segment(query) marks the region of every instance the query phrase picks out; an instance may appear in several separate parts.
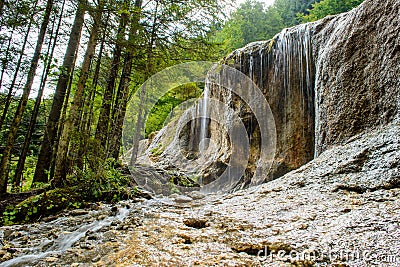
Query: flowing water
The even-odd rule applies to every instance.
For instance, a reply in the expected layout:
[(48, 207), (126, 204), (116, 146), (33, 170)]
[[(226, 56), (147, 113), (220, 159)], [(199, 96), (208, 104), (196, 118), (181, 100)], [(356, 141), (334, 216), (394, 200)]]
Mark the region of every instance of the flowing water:
[(201, 116), (200, 121), (201, 119), (200, 131), (200, 135), (199, 139), (200, 143), (199, 149), (201, 153), (204, 153), (207, 148), (206, 140), (207, 136), (208, 126), (208, 109), (209, 89), (209, 83), (206, 79), (204, 90), (204, 94), (200, 112), (201, 112)]
[[(30, 248), (27, 250), (26, 254), (1, 263), (0, 262), (0, 267), (23, 266), (33, 266), (36, 261), (40, 260), (49, 256), (54, 255), (60, 254), (66, 251), (70, 248), (77, 242), (83, 238), (88, 232), (97, 232), (101, 229), (106, 226), (110, 226), (114, 221), (122, 221), (127, 217), (129, 213), (129, 208), (123, 207), (119, 209), (118, 215), (113, 216), (109, 216), (102, 220), (96, 220), (90, 223), (87, 223), (81, 226), (77, 229), (69, 233), (63, 234), (53, 241), (47, 240), (43, 242), (38, 246)], [(52, 245), (46, 249), (44, 248), (52, 243)], [(60, 217), (59, 221), (61, 222), (64, 219)], [(53, 224), (57, 224), (56, 220)]]

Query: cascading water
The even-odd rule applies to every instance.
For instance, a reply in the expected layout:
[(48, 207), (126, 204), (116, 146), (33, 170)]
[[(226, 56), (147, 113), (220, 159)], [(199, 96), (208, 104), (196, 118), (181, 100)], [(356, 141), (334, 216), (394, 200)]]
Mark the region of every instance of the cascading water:
[(207, 148), (206, 137), (207, 139), (208, 123), (208, 108), (209, 88), (209, 82), (207, 79), (205, 82), (204, 92), (200, 113), (201, 111), (201, 116), (200, 120), (201, 122), (200, 126), (199, 143), (200, 141), (199, 150), (202, 155), (206, 150)]
[(253, 76), (253, 70), (254, 60), (253, 53), (253, 49), (251, 49), (250, 53), (249, 68), (249, 76), (252, 81), (254, 77)]
[[(44, 244), (29, 249), (29, 254), (23, 255), (7, 261), (0, 263), (0, 267), (23, 266), (28, 266), (34, 264), (36, 261), (52, 255), (59, 254), (64, 252), (85, 236), (88, 231), (95, 232), (99, 231), (103, 227), (111, 225), (112, 222), (117, 221), (122, 221), (128, 216), (130, 211), (125, 207), (120, 208), (119, 212), (116, 216), (112, 216), (108, 217), (103, 220), (97, 220), (91, 223), (83, 225), (74, 231), (70, 233), (61, 236), (55, 240), (53, 242), (49, 240), (49, 241)], [(43, 252), (43, 248), (51, 243), (54, 243)]]
[[(275, 178), (291, 170), (299, 167), (314, 157), (314, 77), (315, 69), (313, 60), (311, 38), (313, 28), (307, 25), (301, 25), (294, 28), (284, 30), (269, 41), (252, 43), (245, 47), (236, 51), (226, 58), (226, 62), (240, 70), (253, 80), (262, 91), (271, 106), (277, 128), (277, 153), (275, 169), (270, 177)], [(237, 105), (238, 111), (246, 121), (246, 126), (252, 142), (253, 151), (257, 151), (259, 135), (250, 110), (244, 105)], [(257, 154), (252, 156), (253, 164), (257, 164)], [(251, 97), (251, 101), (258, 101)]]
[(195, 151), (196, 146), (195, 142), (196, 126), (196, 116), (198, 113), (198, 105), (194, 105), (190, 111), (191, 112), (190, 129), (190, 145), (189, 150), (191, 151)]
[(259, 53), (260, 61), (260, 70), (259, 74), (260, 72), (259, 86), (262, 90), (263, 88), (263, 74), (264, 76), (263, 69), (263, 58), (264, 50), (260, 49)]

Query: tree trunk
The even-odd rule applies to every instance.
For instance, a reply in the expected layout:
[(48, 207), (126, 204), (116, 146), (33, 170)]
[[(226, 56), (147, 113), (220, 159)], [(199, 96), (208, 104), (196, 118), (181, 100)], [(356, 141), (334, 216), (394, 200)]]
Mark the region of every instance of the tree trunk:
[(5, 53), (5, 57), (6, 58), (2, 59), (2, 70), (0, 76), (0, 89), (1, 89), (5, 72), (7, 68), (8, 60), (9, 62), (8, 57), (10, 53), (10, 50), (13, 38), (15, 27), (16, 26), (14, 26), (11, 31), (8, 41), (7, 47)]
[(36, 72), (41, 51), (43, 44), (53, 5), (53, 0), (48, 0), (47, 2), (43, 20), (40, 30), (34, 54), (32, 58), (31, 63), (26, 82), (18, 107), (15, 114), (13, 122), (11, 126), (6, 145), (0, 166), (0, 194), (6, 193), (7, 189), (7, 169), (9, 164), (9, 160), (14, 143), (17, 135), (17, 131), (20, 125), (22, 118), (23, 113), (26, 106)]
[[(132, 69), (133, 59), (133, 55), (135, 44), (137, 37), (139, 28), (139, 24), (141, 13), (142, 0), (135, 0), (135, 13), (132, 18), (130, 31), (129, 38), (129, 46), (126, 53), (124, 61), (124, 65), (121, 77), (113, 112), (113, 125), (111, 134), (109, 139), (110, 143), (108, 150), (108, 156), (112, 156), (116, 160), (118, 160), (120, 150), (122, 134), (122, 129), (125, 116), (126, 112), (126, 107), (129, 100), (129, 87)], [(158, 7), (158, 3), (157, 1), (155, 12), (157, 12)]]
[[(113, 54), (113, 59), (108, 79), (106, 88), (104, 93), (102, 102), (102, 106), (100, 110), (99, 120), (96, 129), (95, 138), (100, 143), (101, 149), (105, 150), (107, 142), (107, 136), (109, 127), (111, 108), (114, 92), (116, 82), (119, 69), (121, 55), (122, 53), (122, 46), (123, 36), (127, 24), (128, 18), (127, 12), (123, 12), (121, 16), (120, 22), (117, 35), (116, 42)], [(129, 5), (129, 1), (125, 1), (125, 5)]]
[[(142, 85), (140, 96), (137, 121), (136, 120), (135, 131), (133, 141), (133, 145), (131, 153), (130, 165), (134, 165), (136, 161), (138, 154), (139, 143), (141, 138), (142, 131), (144, 126), (144, 122), (143, 120), (147, 115), (145, 112), (143, 115), (143, 111), (145, 108), (145, 102), (147, 99), (146, 93), (146, 88)], [(155, 10), (153, 23), (152, 27), (151, 38), (147, 50), (146, 73), (146, 80), (152, 72), (152, 65), (153, 51), (153, 47), (157, 34), (156, 30), (157, 14), (157, 7)]]
[[(99, 79), (100, 73), (100, 69), (105, 46), (107, 29), (111, 13), (109, 11), (107, 16), (103, 22), (102, 27), (102, 35), (100, 43), (100, 46), (95, 66), (91, 87), (84, 106), (85, 108), (82, 120), (81, 126), (81, 130), (83, 137), (83, 143), (80, 144), (78, 155), (87, 155), (87, 142), (91, 135), (91, 129), (93, 116), (93, 112), (95, 100), (97, 92), (97, 87)], [(78, 160), (77, 165), (79, 169), (84, 170), (85, 166), (85, 158), (81, 156)]]
[[(88, 117), (86, 121), (85, 130), (87, 133), (89, 137), (91, 134), (90, 127), (91, 129), (91, 123), (93, 119), (93, 113), (94, 103), (96, 95), (99, 78), (102, 58), (104, 51), (105, 41), (106, 35), (106, 31), (104, 28), (104, 31), (97, 60), (93, 79), (92, 92), (90, 99), (89, 97), (90, 105), (88, 112)], [(107, 23), (104, 25), (107, 26)]]
[[(22, 61), (25, 51), (26, 45), (27, 45), (30, 32), (32, 25), (33, 19), (30, 19), (28, 25), (20, 53), (16, 66), (13, 77), (5, 103), (4, 110), (3, 108), (3, 113), (0, 119), (0, 129), (1, 131), (3, 125), (9, 108), (11, 104), (14, 89), (20, 68), (21, 68)], [(2, 73), (1, 75), (0, 86), (1, 87), (3, 76), (3, 72), (6, 67), (4, 63)], [(32, 10), (36, 10), (37, 5), (38, 1), (35, 1), (34, 5)], [(11, 43), (12, 37), (12, 35), (9, 40), (9, 44)]]
[[(69, 102), (72, 86), (73, 79), (73, 75), (71, 75), (70, 80), (69, 79), (65, 97), (62, 109), (62, 113), (59, 121), (57, 127), (57, 132), (55, 137), (54, 138), (53, 146), (50, 163), (50, 172), (49, 170), (50, 177), (54, 177), (55, 161), (58, 149), (58, 145), (64, 126), (64, 122), (66, 121), (68, 106), (69, 108)], [(75, 66), (71, 71), (71, 73), (74, 73)], [(75, 62), (72, 64), (75, 65)]]
[(84, 58), (80, 75), (72, 104), (70, 109), (68, 118), (64, 124), (64, 128), (60, 140), (55, 163), (55, 167), (54, 178), (51, 184), (55, 187), (63, 186), (66, 179), (67, 171), (66, 167), (67, 165), (67, 159), (68, 149), (71, 137), (77, 129), (80, 123), (81, 116), (84, 99), (84, 93), (92, 59), (95, 52), (102, 14), (104, 7), (104, 3), (100, 0), (99, 2), (98, 9), (94, 17), (94, 23), (91, 31), (89, 40)]
[(5, 1), (6, 0), (0, 0), (0, 18), (3, 14), (3, 12)]
[(67, 47), (66, 54), (65, 54), (60, 76), (59, 76), (47, 125), (44, 137), (40, 151), (33, 180), (33, 183), (38, 182), (48, 182), (48, 177), (47, 172), (49, 171), (53, 146), (57, 132), (57, 128), (61, 113), (69, 81), (71, 77), (80, 41), (81, 34), (84, 22), (84, 18), (86, 6), (84, 0), (80, 0), (78, 6), (70, 35), (69, 41)]
[[(12, 100), (13, 92), (11, 87), (10, 87), (4, 104), (3, 111), (2, 115), (0, 119), (0, 131), (1, 131), (3, 124), (6, 118), (7, 113)], [(11, 46), (14, 29), (13, 29), (10, 36), (5, 54), (5, 58), (2, 65), (2, 70), (0, 78), (0, 90), (2, 85), (2, 84), (5, 71), (6, 71), (8, 61), (8, 57)]]
[[(62, 20), (62, 16), (64, 11), (65, 4), (65, 0), (64, 0), (62, 4), (61, 10), (56, 30), (54, 31), (54, 27), (55, 23), (53, 25), (52, 31), (50, 35), (50, 41), (52, 37), (53, 38), (53, 43), (50, 42), (48, 48), (46, 59), (47, 64), (44, 69), (43, 72), (40, 85), (31, 117), (30, 122), (26, 136), (24, 142), (21, 154), (19, 157), (15, 175), (14, 179), (15, 189), (18, 190), (20, 186), (22, 175), (32, 136), (34, 132), (43, 94), (46, 83), (51, 67), (54, 53), (57, 42)], [(55, 32), (55, 36), (53, 37), (53, 32)]]

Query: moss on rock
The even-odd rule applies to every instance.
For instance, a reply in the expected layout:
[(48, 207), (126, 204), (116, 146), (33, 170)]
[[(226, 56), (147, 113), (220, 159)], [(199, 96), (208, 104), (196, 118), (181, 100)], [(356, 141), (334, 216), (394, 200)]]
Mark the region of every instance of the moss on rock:
[(0, 224), (7, 225), (20, 224), (33, 222), (47, 216), (52, 215), (69, 208), (71, 209), (82, 208), (88, 205), (88, 203), (101, 201), (108, 202), (116, 202), (123, 199), (127, 199), (136, 197), (151, 198), (151, 196), (147, 195), (137, 188), (130, 188), (128, 187), (123, 190), (111, 190), (103, 192), (100, 194), (93, 194), (92, 191), (88, 189), (87, 185), (81, 185), (65, 188), (59, 188), (47, 191), (38, 195), (30, 197), (16, 205), (11, 205), (7, 207), (0, 218)]

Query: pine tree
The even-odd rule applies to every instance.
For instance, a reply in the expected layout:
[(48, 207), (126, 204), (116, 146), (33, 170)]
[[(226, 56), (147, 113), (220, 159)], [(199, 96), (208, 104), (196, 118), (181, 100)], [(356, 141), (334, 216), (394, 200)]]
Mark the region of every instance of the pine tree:
[(50, 168), (52, 155), (54, 147), (53, 147), (57, 134), (58, 126), (69, 82), (70, 81), (76, 58), (79, 46), (81, 34), (84, 22), (84, 18), (86, 6), (86, 0), (79, 0), (76, 12), (67, 47), (57, 84), (55, 93), (47, 124), (47, 125), (43, 141), (41, 147), (37, 163), (33, 180), (33, 183), (40, 182), (48, 182), (48, 172)]
[(9, 132), (7, 142), (2, 158), (0, 165), (0, 195), (6, 193), (7, 189), (7, 172), (12, 149), (16, 138), (17, 132), (21, 122), (24, 110), (26, 106), (36, 72), (38, 65), (42, 48), (44, 41), (48, 24), (49, 24), (51, 12), (53, 7), (53, 0), (47, 0), (46, 7), (42, 24), (41, 25), (34, 54), (32, 58), (27, 78), (19, 104), (16, 112), (14, 116), (14, 119)]
[[(64, 126), (60, 140), (59, 146), (55, 160), (55, 168), (54, 177), (52, 183), (53, 187), (58, 187), (63, 186), (66, 179), (67, 171), (67, 157), (69, 144), (74, 131), (77, 132), (82, 115), (82, 111), (84, 99), (84, 93), (91, 63), (95, 52), (101, 19), (104, 8), (104, 2), (100, 0), (97, 9), (93, 18), (94, 22), (91, 31), (79, 78), (73, 101), (70, 108), (68, 117), (64, 124)], [(72, 148), (70, 149), (77, 150)]]

